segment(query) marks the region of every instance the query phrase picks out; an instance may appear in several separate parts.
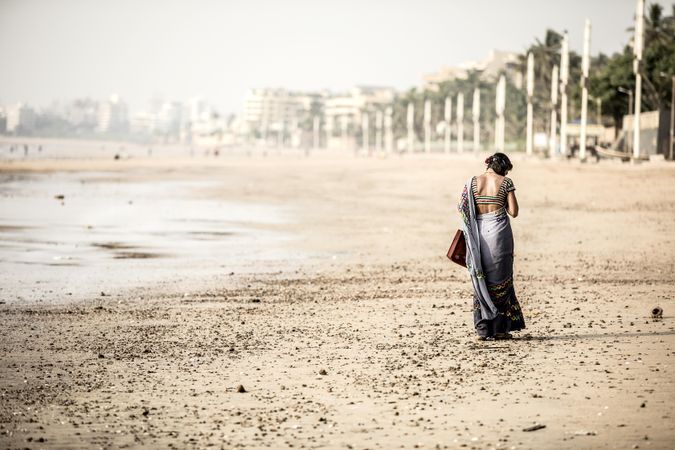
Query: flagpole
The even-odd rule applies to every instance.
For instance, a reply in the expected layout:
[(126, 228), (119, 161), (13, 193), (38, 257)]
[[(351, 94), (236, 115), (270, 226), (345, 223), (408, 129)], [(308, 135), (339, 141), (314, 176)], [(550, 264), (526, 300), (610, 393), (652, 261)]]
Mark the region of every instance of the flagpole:
[(532, 102), (534, 86), (534, 56), (532, 52), (529, 52), (527, 60), (527, 107), (526, 140), (526, 153), (528, 156), (533, 154), (533, 107)]

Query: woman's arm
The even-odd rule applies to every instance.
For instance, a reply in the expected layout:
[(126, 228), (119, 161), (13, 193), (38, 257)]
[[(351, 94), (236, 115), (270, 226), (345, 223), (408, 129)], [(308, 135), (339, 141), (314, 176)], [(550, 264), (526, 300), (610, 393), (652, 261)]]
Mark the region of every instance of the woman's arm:
[(517, 199), (515, 193), (515, 191), (510, 191), (507, 196), (507, 210), (508, 214), (515, 218), (516, 217), (518, 216), (519, 208)]

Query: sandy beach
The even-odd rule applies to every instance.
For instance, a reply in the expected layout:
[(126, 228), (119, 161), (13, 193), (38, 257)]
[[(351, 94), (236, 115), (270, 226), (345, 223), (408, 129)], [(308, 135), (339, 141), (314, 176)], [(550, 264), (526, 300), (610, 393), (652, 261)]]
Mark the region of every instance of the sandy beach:
[[(675, 448), (675, 165), (664, 163), (622, 164), (609, 161), (583, 165), (573, 161), (545, 161), (514, 156), (513, 178), (521, 207), (520, 216), (512, 221), (516, 245), (515, 286), (528, 326), (511, 341), (477, 342), (472, 327), (471, 283), (465, 270), (444, 258), (460, 219), (455, 207), (464, 180), (482, 171), (484, 156), (440, 155), (366, 158), (349, 155), (254, 155), (100, 159), (18, 159), (0, 161), (0, 267), (3, 273), (0, 302), (0, 448), (374, 448), (659, 449)], [(663, 320), (653, 320), (649, 314), (655, 305), (664, 308)]]

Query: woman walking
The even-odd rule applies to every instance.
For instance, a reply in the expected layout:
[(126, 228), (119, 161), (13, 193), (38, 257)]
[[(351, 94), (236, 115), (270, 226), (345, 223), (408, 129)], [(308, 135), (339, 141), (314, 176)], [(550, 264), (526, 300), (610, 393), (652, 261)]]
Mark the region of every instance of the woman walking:
[(464, 187), (458, 207), (463, 219), (463, 228), (467, 250), (466, 262), (474, 290), (474, 325), (479, 339), (508, 339), (512, 337), (511, 332), (525, 328), (524, 318), (513, 287), (513, 259), (514, 243), (509, 216), (515, 218), (518, 214), (518, 204), (513, 183), (506, 175), (513, 167), (508, 157), (502, 153), (496, 153), (485, 160), (487, 167), (485, 173), (471, 178)]

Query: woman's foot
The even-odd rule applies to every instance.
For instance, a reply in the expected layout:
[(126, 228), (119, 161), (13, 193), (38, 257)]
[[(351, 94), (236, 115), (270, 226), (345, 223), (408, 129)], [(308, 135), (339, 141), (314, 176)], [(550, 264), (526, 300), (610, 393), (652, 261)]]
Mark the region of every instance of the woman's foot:
[(476, 336), (476, 339), (479, 341), (487, 341), (495, 339), (492, 337), (480, 336)]
[(500, 340), (506, 340), (511, 339), (514, 337), (509, 333), (499, 333), (495, 334), (495, 339)]

